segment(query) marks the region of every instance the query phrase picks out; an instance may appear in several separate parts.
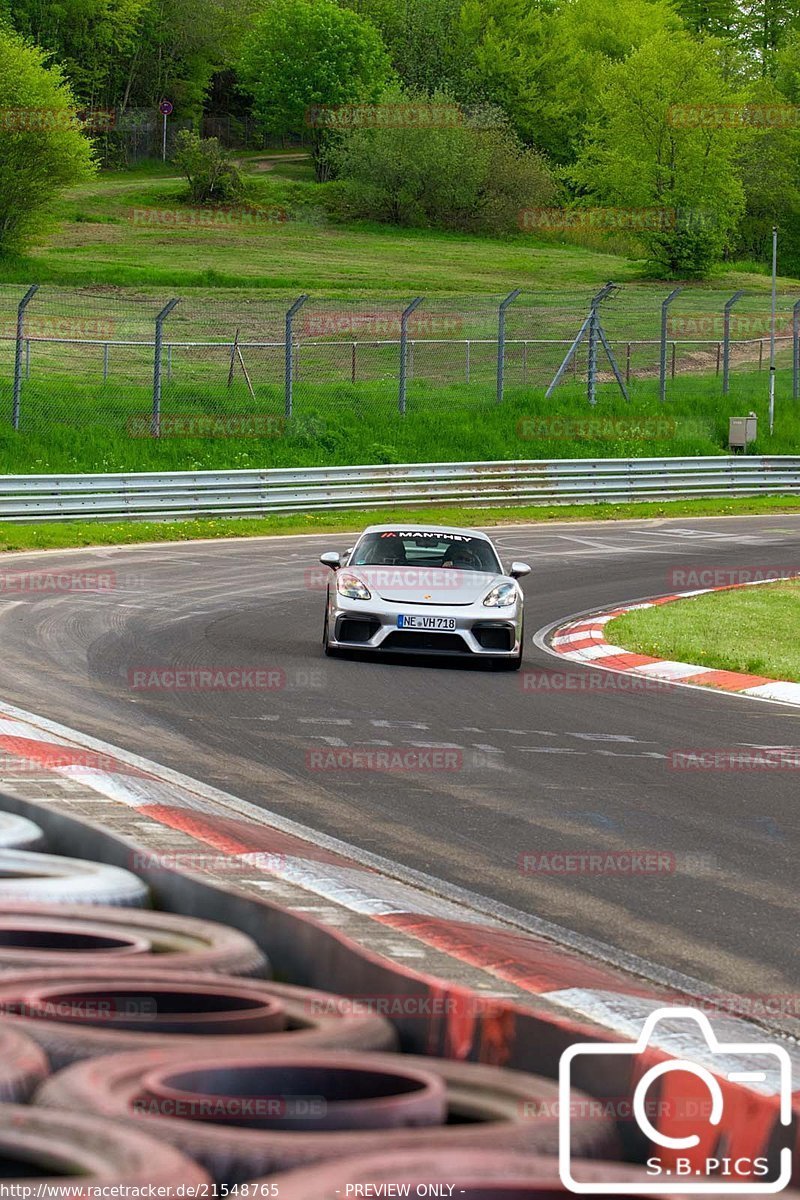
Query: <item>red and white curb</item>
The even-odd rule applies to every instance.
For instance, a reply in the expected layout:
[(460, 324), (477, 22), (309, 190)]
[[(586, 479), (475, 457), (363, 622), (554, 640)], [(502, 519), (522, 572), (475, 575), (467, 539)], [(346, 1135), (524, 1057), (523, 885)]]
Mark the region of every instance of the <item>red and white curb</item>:
[(663, 659), (633, 652), (608, 642), (605, 635), (605, 626), (614, 619), (633, 611), (650, 608), (714, 592), (728, 591), (741, 587), (756, 586), (777, 580), (759, 580), (746, 583), (677, 593), (619, 606), (568, 621), (556, 627), (549, 640), (548, 648), (559, 656), (591, 666), (673, 683), (710, 688), (755, 698), (800, 706), (800, 683), (781, 681), (758, 675), (714, 669), (699, 665)]

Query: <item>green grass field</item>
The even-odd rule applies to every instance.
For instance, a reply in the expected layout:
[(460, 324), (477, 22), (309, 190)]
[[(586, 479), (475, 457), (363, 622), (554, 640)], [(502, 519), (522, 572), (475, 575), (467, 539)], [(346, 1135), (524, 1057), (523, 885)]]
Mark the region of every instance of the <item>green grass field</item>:
[[(0, 423), (0, 471), (6, 473), (93, 472), (128, 470), (201, 470), (419, 461), (468, 461), (492, 459), (697, 456), (727, 453), (728, 416), (754, 410), (760, 417), (760, 434), (751, 451), (763, 454), (793, 454), (800, 444), (800, 411), (790, 400), (791, 381), (786, 373), (779, 375), (775, 434), (768, 436), (766, 373), (736, 376), (731, 397), (722, 397), (717, 379), (677, 379), (672, 383), (667, 404), (661, 405), (655, 380), (641, 382), (628, 405), (609, 383), (602, 385), (596, 409), (589, 410), (581, 384), (566, 384), (552, 400), (545, 400), (542, 388), (508, 387), (503, 405), (497, 405), (486, 388), (410, 386), (407, 415), (399, 417), (394, 383), (332, 386), (298, 383), (292, 419), (283, 421), (283, 392), (275, 386), (260, 387), (253, 403), (240, 381), (234, 390), (216, 389), (212, 403), (204, 387), (164, 387), (165, 437), (148, 437), (151, 396), (147, 386), (76, 385), (70, 377), (27, 380), (23, 393), (21, 433)], [(202, 420), (210, 413), (216, 421), (203, 437), (170, 436), (188, 426), (170, 426), (167, 419)], [(246, 422), (259, 434), (268, 420), (270, 436), (243, 436)], [(10, 388), (6, 388), (1, 403), (10, 405)]]
[[(633, 244), (585, 234), (583, 244), (519, 235), (502, 239), (339, 223), (331, 216), (330, 185), (317, 185), (302, 154), (245, 154), (248, 210), (286, 210), (287, 221), (229, 220), (212, 228), (188, 225), (183, 183), (167, 163), (108, 172), (62, 196), (48, 236), (23, 259), (0, 261), (0, 471), (11, 473), (256, 467), (469, 459), (683, 456), (726, 453), (728, 417), (756, 410), (762, 422), (755, 453), (793, 453), (800, 444), (800, 417), (791, 401), (790, 345), (779, 343), (778, 414), (774, 437), (766, 431), (767, 372), (764, 346), (744, 338), (767, 330), (769, 278), (750, 268), (720, 270), (708, 283), (690, 285), (675, 306), (676, 338), (697, 338), (675, 347), (676, 372), (665, 407), (657, 399), (659, 304), (672, 284), (649, 278)], [(584, 315), (588, 298), (610, 277), (625, 285), (622, 294), (603, 311), (622, 369), (630, 374), (631, 404), (625, 404), (606, 374), (595, 410), (587, 408), (581, 368), (546, 402), (543, 392)], [(171, 294), (182, 298), (168, 320), (162, 411), (166, 418), (235, 418), (250, 426), (205, 427), (205, 436), (144, 437), (152, 399), (152, 339), (154, 316)], [(15, 308), (29, 282), (44, 284), (28, 311), (32, 334), (22, 392), (20, 433), (10, 428)], [(427, 296), (416, 328), (405, 418), (397, 415), (397, 315), (414, 294)], [(312, 298), (299, 317), (294, 415), (283, 423), (283, 317), (288, 302), (305, 290)], [(730, 397), (722, 397), (717, 357), (722, 301), (737, 288), (747, 288), (734, 347)], [(516, 285), (525, 291), (509, 312), (505, 404), (494, 404), (496, 300)], [(238, 330), (253, 394), (238, 363), (229, 386), (229, 348)], [(800, 282), (780, 280), (782, 327)], [(83, 340), (78, 346), (37, 340), (63, 328)], [(249, 436), (264, 418), (275, 419), (268, 436)], [(160, 220), (140, 219), (155, 210)]]
[(709, 594), (627, 614), (608, 623), (605, 636), (613, 643), (644, 654), (721, 669), (754, 674), (776, 679), (800, 682), (800, 646), (797, 635), (800, 624), (800, 582), (792, 581)]
[[(93, 182), (67, 191), (57, 205), (49, 238), (26, 257), (0, 264), (0, 281), (193, 289), (241, 288), (287, 295), (312, 289), (338, 295), (479, 294), (504, 294), (515, 285), (537, 292), (592, 292), (610, 279), (664, 295), (664, 282), (648, 281), (634, 244), (622, 243), (627, 253), (608, 253), (620, 243), (594, 235), (584, 244), (522, 235), (500, 239), (363, 224), (341, 225), (330, 218), (326, 187), (315, 184), (308, 162), (284, 155), (245, 155), (249, 205), (286, 209), (290, 220), (210, 229), (179, 228), (133, 221), (134, 209), (182, 210), (184, 185), (169, 165), (146, 164), (134, 170), (102, 172)], [(718, 271), (710, 285), (693, 286), (694, 293), (720, 288), (729, 294), (740, 287), (766, 296), (770, 280), (750, 265)], [(781, 280), (781, 291), (798, 287), (795, 280)]]

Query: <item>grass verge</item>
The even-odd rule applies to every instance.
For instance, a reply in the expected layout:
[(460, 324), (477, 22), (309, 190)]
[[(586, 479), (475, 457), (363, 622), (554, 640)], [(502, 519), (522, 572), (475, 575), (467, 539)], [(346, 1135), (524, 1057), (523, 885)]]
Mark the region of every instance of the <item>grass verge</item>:
[(627, 614), (610, 622), (606, 629), (606, 637), (612, 643), (643, 654), (720, 669), (759, 675), (778, 680), (800, 682), (800, 645), (796, 634), (800, 625), (800, 580), (713, 593)]
[(719, 499), (556, 506), (500, 507), (491, 508), (469, 507), (406, 508), (298, 514), (285, 514), (248, 518), (213, 518), (178, 521), (33, 523), (29, 524), (0, 523), (0, 552), (55, 549), (102, 545), (113, 545), (205, 539), (322, 533), (338, 534), (355, 530), (369, 523), (417, 522), (486, 527), (495, 525), (568, 521), (598, 521), (631, 519), (800, 513), (800, 497), (778, 496), (736, 500)]
[[(398, 416), (395, 382), (321, 384), (301, 381), (295, 389), (295, 416), (283, 422), (283, 397), (277, 387), (258, 388), (255, 402), (236, 388), (168, 384), (164, 389), (162, 413), (171, 420), (219, 422), (219, 434), (202, 437), (169, 436), (175, 424), (160, 439), (130, 435), (147, 431), (152, 400), (146, 388), (115, 380), (93, 385), (65, 377), (33, 378), (23, 386), (21, 432), (0, 423), (0, 473), (95, 473), (121, 471), (221, 470), (414, 462), (524, 459), (682, 457), (727, 454), (728, 417), (754, 411), (759, 417), (759, 439), (750, 447), (753, 454), (794, 454), (800, 444), (800, 412), (785, 398), (791, 395), (791, 372), (778, 370), (775, 433), (768, 432), (766, 375), (757, 371), (735, 375), (727, 398), (715, 376), (677, 379), (671, 383), (666, 405), (659, 402), (657, 379), (640, 380), (628, 405), (610, 384), (602, 383), (597, 408), (589, 409), (584, 388), (576, 382), (563, 385), (556, 399), (547, 400), (541, 387), (508, 386), (502, 406), (495, 403), (493, 387), (488, 384), (436, 385), (411, 381), (406, 416)], [(257, 433), (266, 417), (274, 418), (274, 436), (245, 436), (249, 421)], [(0, 382), (0, 408), (11, 409), (10, 384)]]

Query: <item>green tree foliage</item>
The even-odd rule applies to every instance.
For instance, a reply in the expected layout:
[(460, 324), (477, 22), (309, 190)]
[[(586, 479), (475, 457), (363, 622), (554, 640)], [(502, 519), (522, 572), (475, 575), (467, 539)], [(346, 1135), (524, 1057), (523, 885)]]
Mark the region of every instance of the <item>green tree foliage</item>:
[(469, 62), (473, 91), (504, 108), (520, 135), (560, 163), (572, 163), (583, 142), (588, 123), (596, 108), (605, 66), (623, 59), (655, 33), (666, 30), (679, 31), (681, 22), (667, 0), (563, 0), (554, 5), (528, 0), (465, 0), (461, 21), (461, 54)]
[(221, 145), (217, 138), (202, 138), (194, 132), (183, 130), (177, 134), (175, 151), (173, 158), (176, 165), (185, 176), (189, 186), (189, 197), (192, 202), (202, 204), (235, 200), (241, 195), (243, 183), (241, 175), (230, 155)]
[(394, 71), (408, 88), (430, 94), (443, 87), (464, 97), (465, 65), (458, 42), (458, 33), (462, 0), (381, 0), (341, 0), (342, 5), (369, 19), (379, 30), (388, 50)]
[[(429, 100), (429, 111), (444, 114), (438, 123), (435, 118), (424, 128), (399, 124), (379, 128), (354, 130), (344, 135), (331, 152), (338, 175), (349, 183), (350, 211), (355, 215), (402, 225), (504, 233), (517, 231), (523, 208), (552, 204), (557, 189), (547, 165), (538, 153), (523, 146), (506, 122), (477, 111), (459, 123), (451, 118), (456, 109), (446, 93), (435, 93)], [(386, 94), (386, 101), (389, 106), (425, 107), (425, 99), (397, 91)]]
[(738, 168), (745, 194), (746, 208), (736, 238), (735, 251), (748, 259), (768, 261), (771, 255), (772, 227), (778, 225), (780, 232), (781, 271), (800, 275), (800, 133), (792, 107), (771, 80), (763, 80), (749, 89), (745, 111), (753, 119), (746, 124), (741, 136), (738, 157)]
[[(608, 68), (589, 142), (571, 176), (593, 202), (633, 209), (653, 209), (677, 216), (641, 235), (651, 256), (675, 276), (702, 274), (719, 258), (731, 239), (744, 207), (743, 189), (736, 167), (741, 134), (726, 121), (697, 121), (687, 104), (713, 106), (737, 100), (726, 86), (720, 69), (718, 49), (712, 42), (698, 43), (687, 34), (659, 33), (622, 62)], [(688, 123), (680, 114), (688, 112)]]
[(25, 42), (16, 34), (0, 26), (0, 112), (2, 119), (0, 134), (0, 254), (18, 250), (35, 233), (55, 196), (62, 187), (90, 177), (94, 169), (92, 149), (75, 116), (76, 110), (72, 94), (59, 69), (48, 65), (43, 50)]
[(391, 73), (388, 53), (377, 29), (369, 20), (328, 0), (271, 0), (246, 38), (239, 66), (243, 86), (253, 98), (254, 111), (264, 130), (271, 135), (310, 134), (319, 177), (324, 173), (325, 111), (344, 105), (361, 105), (376, 102)]
[(251, 6), (250, 0), (13, 0), (11, 15), (17, 29), (54, 54), (79, 99), (84, 105), (125, 110), (131, 107), (155, 108), (161, 99), (169, 96), (184, 115), (199, 114), (213, 72), (234, 59)]

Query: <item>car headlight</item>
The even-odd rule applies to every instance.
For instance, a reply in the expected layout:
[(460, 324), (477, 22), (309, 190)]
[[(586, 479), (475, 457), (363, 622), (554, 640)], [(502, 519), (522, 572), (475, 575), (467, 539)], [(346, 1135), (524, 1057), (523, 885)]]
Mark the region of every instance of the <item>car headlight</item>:
[(354, 575), (346, 572), (337, 574), (337, 592), (341, 595), (350, 599), (367, 600), (371, 599), (371, 593), (364, 582)]
[(493, 588), (485, 598), (483, 602), (484, 606), (493, 607), (508, 607), (515, 603), (518, 597), (518, 590), (516, 584), (512, 583), (504, 583)]

